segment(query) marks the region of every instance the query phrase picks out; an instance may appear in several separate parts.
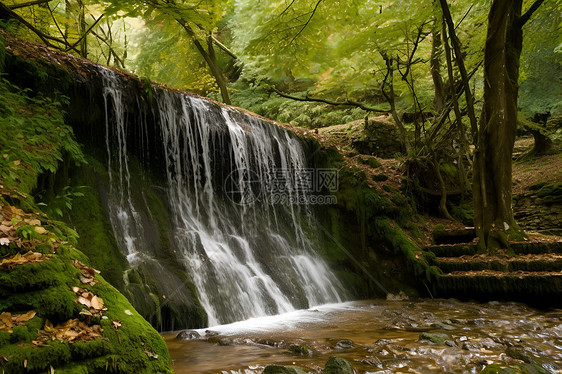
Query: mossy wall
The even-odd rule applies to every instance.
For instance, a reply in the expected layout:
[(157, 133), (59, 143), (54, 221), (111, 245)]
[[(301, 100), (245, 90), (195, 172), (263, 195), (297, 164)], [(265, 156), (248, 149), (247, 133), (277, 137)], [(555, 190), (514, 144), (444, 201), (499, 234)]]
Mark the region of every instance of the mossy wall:
[(339, 178), (339, 186), (333, 194), (337, 199), (337, 204), (321, 207), (320, 218), (324, 232), (323, 238), (325, 250), (324, 256), (328, 262), (355, 297), (363, 298), (384, 296), (388, 293), (396, 294), (403, 291), (410, 295), (427, 295), (429, 285), (439, 271), (423, 258), (415, 254), (420, 250), (408, 236), (405, 229), (414, 215), (411, 205), (401, 192), (384, 185), (382, 192), (368, 185), (364, 171), (347, 166), (342, 155), (334, 148), (324, 148), (314, 139), (309, 137), (304, 139), (311, 157), (311, 163), (316, 167), (337, 169)]

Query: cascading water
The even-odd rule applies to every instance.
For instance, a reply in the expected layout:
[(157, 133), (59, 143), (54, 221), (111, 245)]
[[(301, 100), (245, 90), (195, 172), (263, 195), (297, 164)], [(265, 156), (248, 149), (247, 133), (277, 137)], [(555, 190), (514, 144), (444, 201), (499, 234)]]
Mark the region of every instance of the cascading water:
[[(306, 157), (299, 140), (288, 131), (252, 116), (197, 98), (190, 97), (168, 90), (155, 90), (153, 109), (155, 126), (162, 143), (167, 183), (167, 191), (174, 228), (174, 243), (179, 262), (186, 268), (196, 288), (199, 300), (207, 313), (210, 326), (260, 316), (276, 314), (320, 304), (341, 301), (344, 290), (316, 252), (312, 239), (316, 233), (306, 232), (301, 226), (311, 227), (311, 206), (290, 204), (271, 204), (280, 193), (290, 200), (305, 200), (306, 195), (299, 187), (306, 182)], [(118, 164), (108, 166), (118, 177), (112, 183), (116, 199), (112, 221), (121, 245), (132, 265), (145, 253), (139, 234), (142, 230), (129, 191), (130, 178), (127, 163), (126, 122), (117, 79), (112, 71), (104, 70), (108, 157)]]
[(143, 253), (141, 240), (142, 226), (137, 211), (134, 206), (130, 192), (130, 176), (127, 152), (127, 135), (125, 112), (123, 101), (123, 90), (118, 77), (110, 69), (101, 69), (104, 88), (105, 120), (106, 148), (108, 156), (108, 170), (111, 201), (108, 205), (110, 219), (115, 231), (115, 236), (130, 265), (138, 264), (139, 254)]

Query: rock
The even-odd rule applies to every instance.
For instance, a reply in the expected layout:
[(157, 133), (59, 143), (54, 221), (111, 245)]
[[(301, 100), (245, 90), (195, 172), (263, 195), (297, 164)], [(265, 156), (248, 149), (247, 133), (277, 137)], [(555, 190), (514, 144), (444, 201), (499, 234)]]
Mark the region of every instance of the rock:
[(437, 345), (445, 345), (448, 340), (449, 342), (450, 338), (447, 334), (441, 333), (424, 333), (420, 334), (419, 340), (424, 341), (429, 341)]
[(354, 345), (353, 341), (345, 339), (337, 342), (335, 346), (336, 349), (350, 349), (354, 347)]
[(264, 369), (263, 374), (306, 374), (306, 372), (300, 368), (292, 366), (270, 365), (269, 365)]
[(182, 331), (181, 331), (177, 334), (176, 339), (187, 340), (191, 340), (195, 339), (200, 338), (201, 335), (196, 331), (194, 330), (184, 330)]
[(560, 372), (560, 367), (556, 363), (547, 361), (545, 361), (549, 359), (542, 355), (540, 355), (534, 352), (532, 347), (527, 348), (519, 346), (514, 346), (506, 348), (506, 354), (511, 357), (522, 361), (527, 365), (524, 365), (525, 369), (530, 373), (549, 373)]
[(322, 374), (354, 374), (355, 371), (351, 364), (346, 360), (340, 357), (331, 356), (327, 362), (323, 371), (322, 370)]
[(361, 362), (367, 365), (373, 366), (378, 368), (381, 369), (383, 368), (383, 365), (381, 360), (375, 356), (371, 357), (361, 360)]
[(313, 352), (310, 348), (309, 346), (302, 344), (291, 344), (289, 347), (289, 351), (303, 356), (311, 356)]

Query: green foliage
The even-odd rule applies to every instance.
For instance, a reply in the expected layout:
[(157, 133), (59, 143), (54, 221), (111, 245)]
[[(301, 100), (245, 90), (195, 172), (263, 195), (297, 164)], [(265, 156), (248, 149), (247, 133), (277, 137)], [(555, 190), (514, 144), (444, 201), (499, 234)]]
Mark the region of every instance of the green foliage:
[[(66, 186), (61, 189), (63, 190), (47, 203), (41, 202), (38, 203), (38, 207), (39, 205), (48, 216), (62, 218), (65, 212), (72, 210), (73, 204), (73, 200), (84, 196), (84, 193), (82, 191), (86, 187), (80, 186), (75, 187), (71, 186)], [(41, 201), (43, 197), (40, 193), (37, 197), (37, 200)]]
[(562, 114), (562, 36), (559, 29), (562, 22), (562, 6), (560, 2), (552, 1), (546, 1), (525, 26), (524, 31), (523, 49), (521, 54), (520, 85), (518, 105), (530, 118), (536, 113), (550, 113), (554, 116)]
[(81, 148), (74, 139), (72, 128), (64, 123), (63, 102), (68, 100), (61, 96), (54, 100), (40, 94), (29, 97), (30, 89), (21, 89), (0, 77), (0, 118), (3, 130), (0, 134), (0, 146), (2, 153), (0, 160), (0, 179), (6, 188), (12, 188), (17, 187), (19, 191), (25, 194), (29, 194), (35, 186), (37, 178), (43, 172), (56, 172), (58, 165), (66, 155), (77, 164), (83, 163), (84, 159)]
[[(269, 93), (263, 86), (256, 86), (243, 79), (232, 85), (231, 97), (234, 105), (245, 108), (262, 116), (273, 119), (277, 121), (290, 124), (296, 126), (308, 128), (316, 128), (336, 125), (353, 121), (365, 117), (367, 113), (363, 110), (358, 108), (342, 108), (320, 103), (296, 101), (278, 96), (277, 94)], [(303, 80), (299, 81), (280, 83), (296, 89), (304, 89), (312, 83), (312, 81)], [(297, 96), (304, 96), (306, 91), (292, 93)]]

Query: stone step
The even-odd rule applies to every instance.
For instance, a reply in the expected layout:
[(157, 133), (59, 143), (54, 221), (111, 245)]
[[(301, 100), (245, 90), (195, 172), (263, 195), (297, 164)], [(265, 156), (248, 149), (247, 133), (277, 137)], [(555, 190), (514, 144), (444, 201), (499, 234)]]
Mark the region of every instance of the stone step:
[(435, 265), (439, 267), (444, 273), (450, 273), (458, 271), (466, 271), (491, 270), (505, 272), (514, 272), (518, 271), (535, 272), (562, 272), (562, 255), (555, 254), (537, 255), (528, 254), (509, 258), (494, 256), (464, 256), (459, 258), (445, 257), (439, 257), (435, 259)]
[(433, 296), (441, 298), (451, 297), (463, 300), (477, 300), (481, 301), (500, 300), (519, 301), (542, 307), (562, 307), (562, 272), (528, 272), (524, 271), (508, 272), (485, 270), (478, 271), (457, 271), (436, 277), (433, 287)]
[[(523, 241), (521, 242), (511, 242), (507, 251), (517, 255), (528, 254), (546, 254), (550, 253), (555, 254), (562, 254), (562, 242), (537, 242)], [(477, 252), (476, 243), (461, 243), (459, 244), (451, 244), (431, 245), (424, 248), (423, 250), (433, 252), (438, 257), (459, 257), (465, 255), (475, 255)]]
[(433, 239), (435, 244), (449, 244), (468, 243), (472, 242), (475, 238), (475, 232), (474, 228), (468, 227), (464, 229), (448, 230), (437, 230), (433, 232)]
[(517, 254), (532, 254), (551, 253), (555, 253), (562, 254), (562, 241), (554, 242), (534, 242), (525, 241), (521, 242), (514, 242), (510, 243), (510, 250)]
[(477, 251), (476, 244), (468, 243), (462, 244), (449, 244), (433, 245), (425, 247), (424, 250), (425, 251), (433, 252), (437, 257), (459, 257), (465, 255), (475, 255)]

